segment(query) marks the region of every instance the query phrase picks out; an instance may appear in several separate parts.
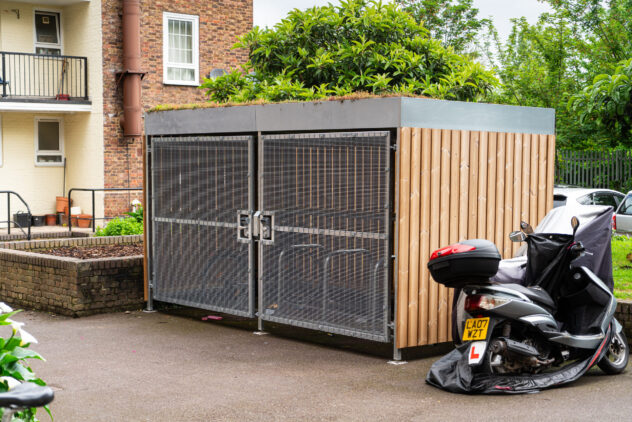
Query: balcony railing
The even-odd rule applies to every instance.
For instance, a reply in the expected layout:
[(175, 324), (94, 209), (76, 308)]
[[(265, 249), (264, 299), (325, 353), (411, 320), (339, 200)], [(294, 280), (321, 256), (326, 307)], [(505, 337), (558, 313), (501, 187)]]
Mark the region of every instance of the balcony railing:
[(0, 101), (88, 101), (88, 88), (87, 61), (87, 57), (45, 55), (39, 54), (8, 52), (0, 52)]

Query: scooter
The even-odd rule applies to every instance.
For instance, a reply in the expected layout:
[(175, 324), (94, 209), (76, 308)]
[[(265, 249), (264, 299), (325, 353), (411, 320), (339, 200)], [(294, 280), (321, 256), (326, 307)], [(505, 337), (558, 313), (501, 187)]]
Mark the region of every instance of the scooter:
[(624, 371), (629, 359), (629, 347), (622, 325), (614, 318), (617, 302), (613, 294), (591, 270), (583, 266), (575, 267), (572, 262), (587, 253), (582, 243), (574, 240), (580, 221), (574, 216), (571, 221), (573, 235), (533, 233), (532, 227), (523, 222), (521, 231), (511, 232), (510, 239), (515, 242), (527, 241), (528, 251), (526, 285), (493, 283), (488, 280), (497, 272), (500, 255), (493, 243), (480, 239), (464, 241), (435, 251), (432, 255), (428, 266), (434, 279), (447, 286), (463, 289), (457, 304), (456, 322), (459, 326), (460, 339), (456, 339), (460, 345), (455, 351), (433, 365), (427, 379), (429, 383), (452, 391), (465, 392), (527, 392), (571, 382), (581, 376), (596, 363), (606, 374), (618, 374)]

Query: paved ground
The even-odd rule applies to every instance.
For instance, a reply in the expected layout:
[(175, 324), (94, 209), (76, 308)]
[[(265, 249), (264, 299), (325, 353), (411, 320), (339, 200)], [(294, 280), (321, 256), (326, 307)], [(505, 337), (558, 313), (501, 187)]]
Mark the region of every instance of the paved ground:
[(424, 379), (430, 365), (437, 357), (413, 360), (402, 366), (388, 365), (385, 358), (273, 335), (257, 336), (248, 329), (171, 314), (132, 312), (73, 319), (26, 311), (17, 319), (27, 323), (26, 327), (41, 343), (33, 347), (47, 358), (47, 362), (34, 362), (35, 372), (57, 390), (52, 409), (56, 421), (331, 421), (509, 420), (514, 421), (565, 420), (629, 420), (632, 413), (632, 368), (620, 376), (605, 376), (597, 369), (570, 386), (530, 395), (512, 396), (469, 396), (446, 393), (425, 384)]

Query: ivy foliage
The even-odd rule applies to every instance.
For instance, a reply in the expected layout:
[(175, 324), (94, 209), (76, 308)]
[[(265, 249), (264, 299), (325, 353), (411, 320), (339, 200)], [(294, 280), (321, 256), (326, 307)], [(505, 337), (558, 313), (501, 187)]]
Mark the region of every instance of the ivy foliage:
[(205, 89), (210, 100), (218, 102), (244, 102), (260, 100), (274, 102), (289, 100), (314, 100), (332, 96), (342, 96), (357, 92), (366, 92), (374, 94), (393, 93), (428, 96), (434, 98), (467, 101), (481, 101), (497, 83), (492, 72), (465, 56), (457, 54), (452, 48), (443, 46), (440, 40), (431, 38), (428, 31), (409, 14), (396, 5), (366, 0), (346, 0), (335, 6), (316, 7), (303, 11), (295, 9), (272, 29), (255, 27), (240, 38), (234, 47), (248, 49), (249, 59), (242, 69), (235, 69), (215, 79), (205, 79), (201, 88)]

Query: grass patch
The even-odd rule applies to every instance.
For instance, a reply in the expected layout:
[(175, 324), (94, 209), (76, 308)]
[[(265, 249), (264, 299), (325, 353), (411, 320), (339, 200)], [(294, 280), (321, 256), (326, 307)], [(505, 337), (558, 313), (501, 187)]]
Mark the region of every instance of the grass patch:
[(619, 299), (632, 299), (632, 238), (625, 236), (614, 236), (612, 240), (613, 278), (614, 276), (614, 290), (615, 296)]

